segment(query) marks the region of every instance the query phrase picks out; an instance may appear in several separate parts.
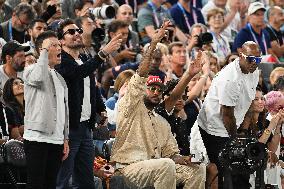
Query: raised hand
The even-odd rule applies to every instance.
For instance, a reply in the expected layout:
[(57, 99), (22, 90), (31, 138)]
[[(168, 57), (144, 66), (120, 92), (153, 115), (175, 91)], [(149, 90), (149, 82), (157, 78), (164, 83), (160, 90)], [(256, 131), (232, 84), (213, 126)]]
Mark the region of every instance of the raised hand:
[(164, 21), (164, 22), (160, 29), (156, 30), (156, 32), (153, 36), (152, 38), (152, 42), (156, 43), (160, 42), (163, 37), (165, 37), (166, 33), (167, 33), (167, 29), (171, 23), (168, 19), (167, 21)]
[(201, 71), (201, 59), (202, 53), (200, 50), (197, 54), (196, 59), (192, 61), (189, 65), (188, 70), (190, 76), (193, 77), (198, 73)]
[(121, 38), (122, 36), (123, 35), (119, 34), (117, 35), (113, 38), (111, 40), (107, 45), (102, 48), (102, 50), (108, 54), (112, 53), (114, 51), (118, 50), (120, 48), (122, 40)]

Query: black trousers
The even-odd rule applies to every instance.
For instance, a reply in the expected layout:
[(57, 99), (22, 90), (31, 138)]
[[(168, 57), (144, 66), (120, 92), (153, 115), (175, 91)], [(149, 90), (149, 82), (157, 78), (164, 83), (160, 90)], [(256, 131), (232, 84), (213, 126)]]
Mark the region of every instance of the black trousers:
[(24, 147), (26, 155), (27, 165), (27, 189), (56, 189), (56, 184), (57, 174), (59, 170), (62, 161), (63, 151), (63, 145), (52, 144), (39, 142), (30, 141), (24, 140)]
[(226, 143), (229, 141), (229, 137), (220, 137), (212, 135), (209, 134), (199, 127), (203, 142), (207, 151), (207, 154), (209, 159), (211, 163), (215, 163), (217, 167), (218, 171), (218, 188), (221, 189), (249, 189), (250, 187), (249, 180), (250, 176), (248, 172), (248, 174), (243, 174), (233, 173), (229, 170), (221, 166), (221, 165), (218, 158), (220, 151), (224, 148)]

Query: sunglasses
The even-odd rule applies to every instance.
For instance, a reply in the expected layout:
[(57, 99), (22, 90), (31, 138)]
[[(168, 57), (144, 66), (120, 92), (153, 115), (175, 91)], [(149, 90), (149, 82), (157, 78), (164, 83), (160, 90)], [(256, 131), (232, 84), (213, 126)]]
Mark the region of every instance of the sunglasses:
[(249, 62), (251, 63), (252, 62), (256, 62), (254, 63), (259, 64), (261, 62), (262, 58), (261, 56), (257, 57), (258, 56), (248, 56), (242, 53), (241, 53), (244, 58)]
[(149, 89), (149, 90), (154, 93), (155, 91), (159, 93), (162, 93), (163, 91), (163, 89), (161, 88), (157, 88), (153, 86), (147, 88)]
[(76, 28), (78, 29), (69, 29), (63, 33), (63, 36), (67, 34), (74, 35), (77, 31), (77, 33), (82, 34), (83, 32), (84, 31), (80, 28)]

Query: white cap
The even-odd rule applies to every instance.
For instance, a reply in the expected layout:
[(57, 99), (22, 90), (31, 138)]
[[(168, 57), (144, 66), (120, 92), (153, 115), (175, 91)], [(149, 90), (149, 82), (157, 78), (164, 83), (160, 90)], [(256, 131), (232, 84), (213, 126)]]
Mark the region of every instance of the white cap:
[(259, 2), (253, 2), (255, 3), (251, 3), (248, 9), (248, 15), (254, 14), (255, 12), (261, 9), (264, 11), (266, 11), (264, 4)]

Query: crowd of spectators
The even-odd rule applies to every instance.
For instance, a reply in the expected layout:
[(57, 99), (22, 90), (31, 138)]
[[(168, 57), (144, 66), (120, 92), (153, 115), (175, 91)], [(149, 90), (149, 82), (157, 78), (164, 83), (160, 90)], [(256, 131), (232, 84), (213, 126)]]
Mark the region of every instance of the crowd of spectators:
[[(267, 165), (262, 182), (284, 188), (284, 114), (284, 0), (0, 0), (0, 143), (4, 149), (7, 140), (15, 140), (23, 143), (26, 156), (26, 171), (22, 182), (27, 183), (27, 188), (97, 188), (155, 188), (160, 189), (182, 187), (186, 189), (209, 188), (230, 188), (223, 181), (223, 170), (218, 160), (218, 154), (226, 142), (237, 134), (254, 137), (267, 148), (268, 156)], [(256, 178), (254, 174), (231, 174), (235, 179), (232, 188), (254, 188)], [(5, 167), (0, 165), (0, 185), (5, 182), (9, 183), (9, 177), (1, 177), (7, 173)], [(198, 153), (202, 158), (197, 159)]]

